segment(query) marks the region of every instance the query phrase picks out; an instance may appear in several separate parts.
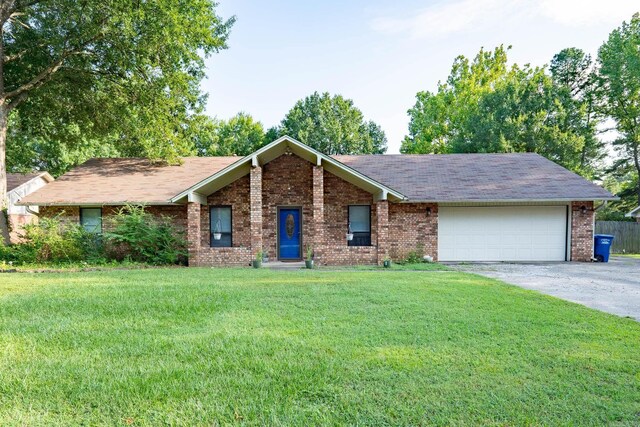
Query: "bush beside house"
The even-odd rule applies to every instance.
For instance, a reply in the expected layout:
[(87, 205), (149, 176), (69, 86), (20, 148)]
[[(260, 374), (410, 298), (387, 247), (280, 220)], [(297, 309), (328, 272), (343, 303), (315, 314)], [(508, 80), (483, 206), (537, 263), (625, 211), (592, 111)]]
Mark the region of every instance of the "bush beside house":
[(17, 265), (26, 264), (65, 264), (81, 262), (97, 265), (115, 261), (130, 261), (155, 265), (165, 265), (186, 263), (186, 243), (183, 232), (177, 229), (167, 217), (158, 217), (146, 212), (145, 207), (129, 205), (122, 207), (111, 219), (110, 232), (102, 234), (86, 230), (81, 225), (62, 220), (62, 214), (50, 218), (44, 217), (37, 223), (25, 226), (21, 236), (21, 242), (13, 245), (0, 245), (0, 261), (7, 262)]

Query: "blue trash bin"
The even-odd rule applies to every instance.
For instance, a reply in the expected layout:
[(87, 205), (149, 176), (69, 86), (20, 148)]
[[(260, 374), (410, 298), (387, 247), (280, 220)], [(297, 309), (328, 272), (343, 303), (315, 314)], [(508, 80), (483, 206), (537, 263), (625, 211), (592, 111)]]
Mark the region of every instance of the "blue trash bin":
[(614, 235), (597, 234), (594, 237), (594, 257), (600, 262), (608, 262), (610, 253), (611, 246), (614, 238)]

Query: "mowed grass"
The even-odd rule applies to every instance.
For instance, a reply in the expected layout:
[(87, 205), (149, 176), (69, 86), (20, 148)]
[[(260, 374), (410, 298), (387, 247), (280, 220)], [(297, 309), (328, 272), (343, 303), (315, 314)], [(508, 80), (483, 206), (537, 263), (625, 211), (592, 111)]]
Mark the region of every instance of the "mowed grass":
[(451, 272), (353, 271), (349, 272), (210, 269), (161, 269), (149, 270), (46, 274), (0, 274), (0, 425), (285, 425), (640, 425), (640, 324), (474, 275)]
[(612, 256), (619, 256), (631, 258), (635, 258), (640, 259), (640, 254), (612, 254)]

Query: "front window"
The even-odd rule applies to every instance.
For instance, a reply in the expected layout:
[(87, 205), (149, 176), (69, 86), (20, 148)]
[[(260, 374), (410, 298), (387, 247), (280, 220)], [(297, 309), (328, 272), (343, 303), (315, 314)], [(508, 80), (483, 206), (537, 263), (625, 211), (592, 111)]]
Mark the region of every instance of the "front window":
[(91, 233), (102, 233), (102, 208), (80, 208), (80, 223), (84, 230)]
[(232, 247), (232, 224), (231, 207), (227, 206), (221, 206), (219, 207), (211, 207), (210, 210), (211, 247)]
[(370, 227), (371, 210), (369, 205), (354, 205), (349, 207), (348, 219), (349, 223), (349, 232), (354, 234), (352, 240), (348, 241), (349, 246), (371, 246), (371, 225)]

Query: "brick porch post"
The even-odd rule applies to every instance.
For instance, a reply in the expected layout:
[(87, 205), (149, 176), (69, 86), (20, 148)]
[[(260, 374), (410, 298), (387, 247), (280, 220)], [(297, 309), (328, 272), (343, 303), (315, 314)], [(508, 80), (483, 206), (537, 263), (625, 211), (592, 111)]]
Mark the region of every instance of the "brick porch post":
[(201, 220), (200, 215), (201, 207), (200, 203), (194, 202), (187, 202), (187, 227), (188, 259), (189, 266), (199, 266), (199, 255), (201, 243)]
[(389, 231), (388, 216), (388, 200), (381, 200), (376, 203), (377, 231), (377, 263), (381, 265), (385, 257), (388, 256), (388, 235)]
[(252, 166), (250, 174), (250, 217), (251, 245), (252, 257), (255, 257), (256, 253), (262, 250), (263, 246), (263, 232), (262, 221), (263, 217), (262, 208), (262, 168), (259, 166)]
[(313, 234), (311, 241), (313, 246), (315, 258), (317, 259), (321, 259), (324, 245), (324, 171), (323, 166), (319, 165), (313, 167), (313, 228), (312, 226)]

